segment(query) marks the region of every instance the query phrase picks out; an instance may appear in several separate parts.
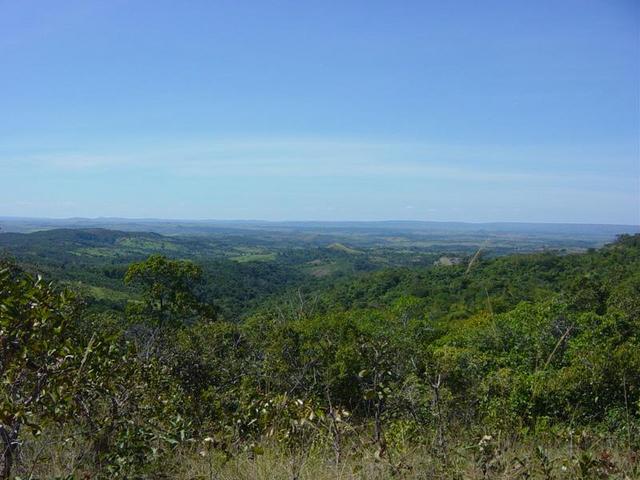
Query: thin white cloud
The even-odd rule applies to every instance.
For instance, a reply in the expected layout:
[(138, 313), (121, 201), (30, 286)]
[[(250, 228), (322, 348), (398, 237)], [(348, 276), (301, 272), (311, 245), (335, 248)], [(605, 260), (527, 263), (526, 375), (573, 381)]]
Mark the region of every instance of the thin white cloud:
[[(508, 147), (477, 145), (446, 145), (410, 142), (372, 142), (336, 139), (251, 139), (200, 140), (169, 144), (157, 143), (140, 146), (134, 151), (113, 151), (108, 153), (74, 150), (63, 152), (24, 154), (4, 154), (0, 150), (0, 168), (29, 164), (39, 169), (62, 173), (77, 172), (85, 173), (111, 171), (143, 175), (152, 172), (185, 178), (262, 177), (366, 177), (403, 178), (473, 183), (565, 183), (604, 187), (618, 182), (629, 183), (629, 177), (610, 172), (605, 175), (575, 168), (578, 151), (558, 148), (524, 147)], [(542, 164), (555, 166), (551, 168), (535, 167)]]

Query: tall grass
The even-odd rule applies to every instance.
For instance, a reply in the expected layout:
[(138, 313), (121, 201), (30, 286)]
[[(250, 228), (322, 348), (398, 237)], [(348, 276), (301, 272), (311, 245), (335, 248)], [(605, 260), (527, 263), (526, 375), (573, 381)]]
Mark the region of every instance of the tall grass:
[[(605, 478), (630, 480), (640, 478), (640, 458), (638, 452), (615, 433), (604, 434), (593, 431), (568, 431), (525, 435), (485, 434), (478, 437), (478, 433), (460, 431), (454, 436), (449, 431), (446, 451), (439, 447), (436, 434), (432, 444), (414, 444), (407, 442), (391, 446), (383, 455), (365, 438), (350, 439), (338, 464), (329, 443), (314, 443), (303, 449), (294, 449), (269, 441), (253, 447), (222, 451), (208, 441), (189, 441), (179, 446), (168, 455), (149, 459), (149, 472), (143, 476), (134, 478), (196, 480), (309, 480), (458, 479), (590, 479)], [(102, 471), (85, 443), (61, 434), (57, 437), (47, 436), (26, 439), (16, 473), (20, 479), (53, 478), (109, 478), (109, 473)]]

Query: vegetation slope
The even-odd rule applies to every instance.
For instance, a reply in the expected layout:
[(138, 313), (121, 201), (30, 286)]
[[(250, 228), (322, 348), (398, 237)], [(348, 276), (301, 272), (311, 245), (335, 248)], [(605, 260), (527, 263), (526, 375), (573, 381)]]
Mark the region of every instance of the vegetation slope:
[(108, 305), (84, 299), (59, 283), (49, 283), (32, 273), (33, 262), (22, 267), (6, 261), (0, 269), (0, 426), (2, 478), (637, 478), (640, 472), (640, 237), (625, 235), (611, 245), (581, 254), (542, 253), (491, 258), (476, 257), (460, 266), (394, 267), (292, 289), (282, 288), (238, 317), (210, 298), (216, 282), (197, 262), (153, 254), (112, 275), (127, 299)]

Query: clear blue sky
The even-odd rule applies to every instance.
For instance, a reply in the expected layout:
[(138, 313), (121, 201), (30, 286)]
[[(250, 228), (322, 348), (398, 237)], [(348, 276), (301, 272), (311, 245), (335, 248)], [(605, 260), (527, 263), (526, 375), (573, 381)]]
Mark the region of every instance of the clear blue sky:
[(105, 216), (230, 219), (371, 220), (383, 219), (640, 223), (640, 2), (635, 0), (445, 1), (122, 1), (60, 1), (0, 0), (0, 216)]

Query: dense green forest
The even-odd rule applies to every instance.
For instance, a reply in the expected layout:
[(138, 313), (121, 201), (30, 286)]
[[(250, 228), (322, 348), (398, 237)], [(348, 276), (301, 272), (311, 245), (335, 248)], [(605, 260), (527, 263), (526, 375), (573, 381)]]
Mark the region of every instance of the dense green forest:
[[(7, 251), (0, 267), (0, 402), (1, 478), (177, 478), (194, 479), (279, 478), (286, 479), (361, 478), (640, 478), (640, 235), (622, 235), (612, 244), (579, 253), (552, 251), (499, 255), (472, 246), (448, 251), (334, 243), (277, 248), (255, 240), (215, 237), (170, 237), (149, 233), (65, 229), (27, 234), (2, 234), (0, 241)], [(446, 254), (456, 262), (438, 262)]]

